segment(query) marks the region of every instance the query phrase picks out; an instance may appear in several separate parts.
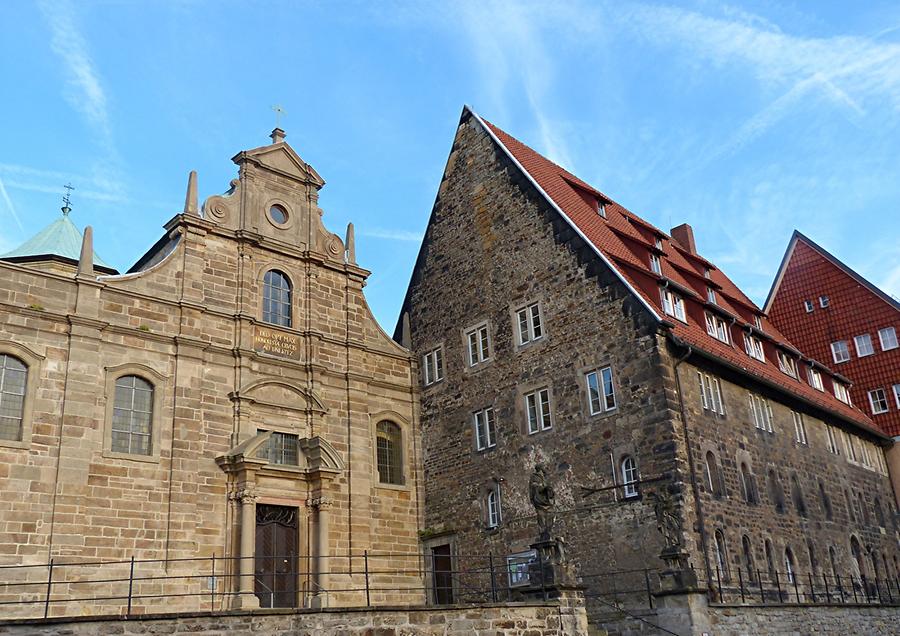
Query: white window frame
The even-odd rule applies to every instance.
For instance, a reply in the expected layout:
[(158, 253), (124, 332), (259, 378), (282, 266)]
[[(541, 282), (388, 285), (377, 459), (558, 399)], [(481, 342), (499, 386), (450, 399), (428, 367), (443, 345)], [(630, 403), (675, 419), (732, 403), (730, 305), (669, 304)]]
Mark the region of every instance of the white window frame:
[(707, 301), (713, 304), (717, 304), (717, 299), (715, 290), (711, 286), (707, 286)]
[(834, 363), (841, 363), (849, 361), (851, 358), (848, 342), (844, 340), (831, 342), (831, 347)]
[(899, 411), (900, 409), (900, 384), (894, 384), (892, 387), (896, 404)]
[(797, 372), (796, 361), (785, 352), (779, 350), (777, 353), (779, 368), (782, 372), (791, 377), (797, 378)]
[(657, 254), (651, 253), (649, 259), (650, 264), (650, 268), (652, 272), (658, 275), (662, 275), (661, 268), (661, 260)]
[(773, 419), (771, 406), (767, 399), (752, 392), (748, 392), (750, 409), (754, 424), (757, 429), (771, 433), (774, 433), (772, 421)]
[(663, 309), (666, 314), (674, 317), (687, 324), (687, 320), (684, 299), (678, 294), (667, 288), (662, 288), (661, 294)]
[(493, 407), (489, 407), (473, 413), (473, 424), (475, 432), (476, 447), (478, 451), (489, 449), (496, 446), (496, 427), (494, 411)]
[(444, 379), (443, 358), (443, 349), (441, 345), (423, 354), (424, 386), (429, 386)]
[(591, 415), (596, 415), (617, 409), (617, 405), (612, 371), (610, 366), (606, 366), (585, 373), (585, 382), (587, 393), (589, 411)]
[(819, 304), (821, 308), (825, 308), (829, 307), (830, 304), (830, 300), (828, 296), (822, 295), (823, 296), (819, 296)]
[(465, 332), (465, 339), (468, 357), (467, 360), (470, 368), (490, 360), (490, 352), (491, 348), (489, 328), (487, 322), (479, 324)]
[(500, 488), (500, 484), (496, 483), (486, 494), (486, 502), (487, 524), (488, 528), (497, 528), (502, 522), (502, 510)]
[(834, 393), (836, 398), (846, 404), (853, 405), (850, 397), (849, 391), (845, 385), (838, 381), (834, 379), (833, 384)]
[(724, 401), (722, 397), (720, 382), (718, 378), (713, 377), (708, 374), (698, 371), (698, 376), (701, 395), (701, 402), (703, 409), (722, 416), (726, 416)]
[(515, 311), (516, 321), (516, 329), (518, 336), (518, 344), (521, 346), (538, 340), (544, 337), (544, 323), (539, 301), (518, 307)]
[(834, 427), (830, 425), (826, 425), (827, 440), (828, 444), (828, 449), (831, 453), (836, 455), (840, 455), (840, 449), (837, 440)]
[[(874, 346), (870, 334), (867, 333), (854, 336), (854, 343), (858, 358), (867, 357), (874, 354)], [(865, 347), (860, 347), (860, 342), (865, 343)]]
[[(883, 388), (877, 388), (867, 392), (868, 398), (872, 411), (873, 415), (882, 414), (888, 412), (889, 410), (887, 394)], [(878, 402), (876, 407), (876, 397)], [(880, 396), (876, 396), (878, 393), (880, 393)]]
[(744, 339), (745, 351), (750, 357), (755, 359), (764, 363), (766, 362), (764, 347), (761, 339), (751, 334), (744, 333)]
[(810, 386), (817, 390), (824, 392), (824, 385), (821, 373), (813, 367), (811, 365), (808, 369), (808, 378)]
[(756, 314), (755, 316), (754, 314), (754, 324), (757, 329), (761, 331), (762, 331), (762, 320), (760, 315)]
[(888, 351), (897, 348), (900, 344), (898, 341), (895, 328), (891, 326), (880, 329), (878, 332), (879, 340), (882, 351)]
[(599, 201), (601, 202), (598, 202), (598, 213), (601, 217), (606, 218), (607, 218), (607, 214), (606, 205), (603, 201)]
[(538, 433), (552, 428), (552, 413), (549, 394), (549, 388), (545, 387), (528, 393), (524, 396), (525, 402), (527, 427), (529, 435)]
[(806, 429), (802, 414), (792, 410), (791, 413), (795, 431), (795, 439), (797, 443), (804, 445), (808, 445), (808, 442)]
[(814, 310), (814, 304), (809, 300), (804, 300), (804, 308), (807, 314), (808, 313), (812, 313)]
[(663, 249), (663, 245), (662, 238), (658, 236), (656, 236), (654, 240), (654, 244), (657, 249), (661, 250)]
[(537, 557), (535, 549), (527, 551), (511, 554), (507, 556), (507, 566), (508, 586), (511, 588), (527, 586), (530, 582), (530, 571), (529, 566)]
[(722, 318), (707, 311), (705, 315), (706, 328), (709, 335), (726, 344), (730, 344), (730, 341), (728, 325)]
[(633, 455), (627, 455), (620, 460), (620, 474), (622, 478), (623, 493), (624, 499), (636, 498), (639, 494), (638, 488), (639, 476), (639, 472), (636, 460)]
[(849, 462), (853, 463), (857, 463), (856, 449), (852, 442), (852, 436), (845, 431), (842, 431), (842, 435), (846, 452), (846, 457)]

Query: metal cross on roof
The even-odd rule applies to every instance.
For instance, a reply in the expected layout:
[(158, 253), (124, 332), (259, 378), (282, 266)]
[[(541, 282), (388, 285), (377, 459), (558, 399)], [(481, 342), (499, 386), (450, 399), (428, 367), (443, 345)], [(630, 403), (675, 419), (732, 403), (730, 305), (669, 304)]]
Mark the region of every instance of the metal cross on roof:
[(286, 115), (286, 112), (281, 105), (277, 104), (270, 107), (276, 114), (276, 128), (280, 128), (280, 120), (283, 115)]
[(68, 215), (71, 210), (70, 203), (70, 197), (71, 191), (75, 189), (71, 184), (72, 183), (68, 183), (63, 186), (67, 191), (63, 198), (64, 205), (62, 209), (64, 215)]

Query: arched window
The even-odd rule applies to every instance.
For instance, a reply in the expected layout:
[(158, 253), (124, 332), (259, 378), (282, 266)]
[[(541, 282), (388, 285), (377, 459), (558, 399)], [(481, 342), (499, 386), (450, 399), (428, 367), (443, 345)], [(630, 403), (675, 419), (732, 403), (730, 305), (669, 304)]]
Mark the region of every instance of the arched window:
[(863, 494), (857, 491), (858, 511), (858, 517), (862, 520), (862, 524), (869, 525), (870, 522), (868, 510)]
[(722, 496), (722, 484), (718, 466), (715, 455), (712, 451), (707, 451), (705, 460), (706, 464), (707, 481), (710, 493), (715, 497), (718, 498)]
[(774, 555), (772, 545), (770, 540), (766, 539), (764, 543), (764, 548), (766, 560), (766, 565), (769, 575), (770, 579), (774, 577), (775, 571)]
[(854, 572), (857, 576), (861, 576), (865, 574), (865, 570), (864, 565), (862, 549), (860, 543), (854, 535), (850, 540), (851, 553), (853, 560)]
[(748, 466), (746, 462), (741, 462), (740, 467), (740, 474), (742, 493), (746, 502), (749, 504), (756, 504), (756, 496), (754, 482)]
[(816, 574), (819, 568), (818, 563), (815, 552), (815, 548), (811, 539), (807, 539), (807, 546), (809, 565), (811, 574)]
[(125, 375), (116, 379), (111, 434), (111, 450), (115, 452), (139, 455), (152, 455), (151, 445), (154, 389), (152, 384), (140, 377), (133, 375)]
[(880, 570), (877, 553), (873, 550), (870, 550), (869, 553), (872, 569), (871, 569), (873, 576), (877, 581), (880, 577)]
[(784, 561), (786, 577), (788, 583), (793, 584), (795, 581), (796, 563), (791, 548), (786, 546), (784, 554)]
[(0, 357), (0, 439), (15, 441), (22, 441), (26, 383), (28, 370), (25, 364), (20, 359), (3, 353)]
[(756, 571), (751, 542), (748, 536), (744, 535), (742, 538), (742, 546), (744, 565), (747, 575), (748, 582), (753, 582), (756, 578)]
[(831, 568), (832, 575), (836, 580), (838, 576), (838, 570), (836, 552), (834, 547), (830, 545), (829, 550), (829, 556)]
[(856, 521), (855, 513), (853, 504), (848, 490), (845, 489), (844, 492), (846, 502), (847, 512), (848, 517), (850, 521)]
[(794, 506), (798, 514), (804, 517), (807, 517), (807, 510), (798, 476), (795, 474), (791, 474), (791, 493)]
[(715, 542), (714, 542), (716, 562), (717, 568), (722, 580), (729, 580), (727, 550), (724, 535), (721, 530), (716, 530), (714, 536)]
[(486, 502), (487, 524), (489, 528), (495, 528), (499, 526), (502, 521), (502, 515), (499, 484), (495, 484), (488, 492), (486, 498)]
[(824, 483), (820, 480), (818, 483), (822, 508), (826, 520), (833, 520), (833, 512), (830, 498), (825, 489)]
[(875, 497), (873, 501), (873, 506), (874, 508), (876, 521), (879, 526), (885, 527), (885, 518), (883, 509), (879, 498)]
[(283, 272), (276, 270), (270, 270), (265, 273), (263, 283), (263, 305), (262, 320), (267, 323), (287, 327), (291, 327), (292, 288), (289, 279)]
[(783, 488), (776, 474), (774, 469), (770, 469), (768, 473), (768, 479), (769, 497), (777, 512), (783, 513), (785, 509), (785, 504)]
[(403, 469), (402, 436), (400, 427), (395, 423), (388, 421), (382, 421), (377, 424), (376, 430), (377, 456), (377, 465), (379, 476), (379, 482), (387, 484), (403, 484)]
[(621, 464), (621, 474), (623, 486), (624, 498), (630, 498), (638, 496), (638, 488), (637, 484), (639, 479), (638, 471), (635, 459), (629, 455), (622, 459)]

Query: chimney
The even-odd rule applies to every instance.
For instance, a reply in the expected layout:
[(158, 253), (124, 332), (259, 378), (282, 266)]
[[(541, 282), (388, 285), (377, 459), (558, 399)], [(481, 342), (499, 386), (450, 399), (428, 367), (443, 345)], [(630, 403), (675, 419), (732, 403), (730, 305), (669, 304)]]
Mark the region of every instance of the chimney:
[(679, 243), (683, 248), (692, 254), (697, 254), (692, 228), (689, 224), (685, 223), (671, 229), (670, 233), (673, 239)]

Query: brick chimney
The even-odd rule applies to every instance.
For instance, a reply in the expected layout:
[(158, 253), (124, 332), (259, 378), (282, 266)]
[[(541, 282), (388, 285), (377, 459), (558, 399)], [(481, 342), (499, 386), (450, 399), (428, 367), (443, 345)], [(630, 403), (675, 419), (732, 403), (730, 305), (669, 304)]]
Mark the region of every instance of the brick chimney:
[(686, 250), (693, 254), (697, 254), (692, 228), (689, 224), (685, 223), (671, 229), (670, 233), (673, 239), (679, 243)]

